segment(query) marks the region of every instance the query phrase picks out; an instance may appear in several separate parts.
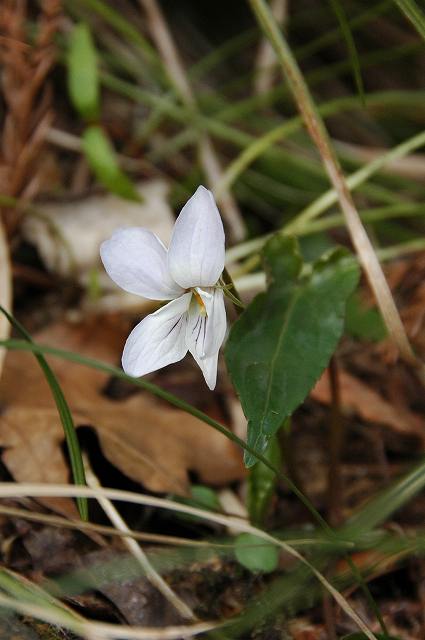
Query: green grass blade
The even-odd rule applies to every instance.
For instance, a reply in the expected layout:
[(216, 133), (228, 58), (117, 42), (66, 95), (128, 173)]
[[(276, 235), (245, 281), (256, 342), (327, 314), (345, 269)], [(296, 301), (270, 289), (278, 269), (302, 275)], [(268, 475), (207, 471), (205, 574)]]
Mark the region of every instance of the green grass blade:
[(414, 26), (423, 39), (425, 40), (425, 14), (423, 11), (414, 0), (394, 0), (394, 1), (405, 15), (408, 19)]
[(88, 121), (94, 121), (98, 119), (100, 111), (100, 95), (98, 69), (98, 57), (90, 29), (86, 23), (80, 23), (74, 27), (70, 34), (68, 39), (67, 68), (68, 91), (72, 104), (82, 117)]
[(332, 8), (338, 20), (343, 36), (345, 40), (351, 63), (354, 78), (357, 88), (360, 97), (363, 105), (365, 105), (365, 97), (364, 88), (361, 71), (360, 61), (351, 28), (342, 4), (339, 0), (329, 0)]
[[(81, 451), (78, 440), (72, 416), (64, 395), (57, 379), (55, 375), (41, 352), (33, 352), (43, 372), (52, 392), (60, 417), (63, 427), (68, 450), (73, 478), (75, 483), (81, 485), (86, 485), (84, 468)], [(0, 310), (7, 318), (12, 325), (23, 337), (26, 342), (30, 345), (35, 345), (30, 335), (20, 323), (0, 305)], [(84, 521), (88, 521), (88, 503), (86, 498), (77, 498), (77, 505), (79, 510), (80, 516)]]
[(405, 504), (421, 491), (425, 486), (425, 460), (423, 460), (404, 476), (379, 495), (373, 498), (361, 509), (354, 515), (342, 529), (341, 535), (350, 539), (357, 538), (362, 535), (367, 533), (382, 523), (391, 515)]

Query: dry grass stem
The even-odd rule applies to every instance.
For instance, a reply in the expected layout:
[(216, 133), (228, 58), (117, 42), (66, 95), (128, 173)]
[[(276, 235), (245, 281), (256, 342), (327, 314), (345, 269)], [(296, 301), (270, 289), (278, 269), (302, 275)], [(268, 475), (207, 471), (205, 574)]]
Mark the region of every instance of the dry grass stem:
[(219, 627), (221, 623), (199, 623), (192, 625), (170, 626), (163, 628), (132, 626), (75, 619), (49, 607), (44, 607), (5, 596), (0, 593), (0, 606), (26, 616), (30, 616), (57, 626), (66, 628), (81, 636), (91, 640), (120, 640), (179, 640), (183, 637), (192, 637)]
[[(162, 12), (156, 0), (138, 0), (146, 13), (151, 34), (161, 56), (168, 76), (185, 105), (195, 113), (198, 111), (197, 103), (178, 51)], [(217, 196), (230, 237), (234, 242), (241, 241), (245, 235), (245, 228), (242, 217), (237, 204), (231, 192), (226, 188)], [(206, 175), (209, 187), (214, 190), (215, 185), (219, 183), (223, 172), (219, 158), (212, 142), (207, 133), (201, 133), (198, 142), (200, 160)]]
[[(130, 537), (123, 537), (123, 543), (139, 564), (148, 579), (160, 592), (180, 614), (184, 618), (191, 620), (196, 620), (196, 616), (190, 608), (170, 587), (152, 565), (141, 547), (137, 541)], [(106, 496), (99, 495), (97, 499), (100, 505), (109, 519), (116, 528), (123, 533), (129, 536), (131, 532), (113, 504)], [(90, 466), (87, 458), (84, 459), (86, 478), (88, 486), (94, 489), (100, 489), (101, 487), (98, 480)]]
[[(263, 38), (260, 43), (257, 54), (255, 63), (254, 92), (259, 95), (265, 94), (271, 90), (275, 79), (277, 63), (275, 51), (267, 38)], [(271, 0), (270, 7), (271, 11), (279, 25), (284, 25), (288, 12), (288, 0)]]
[[(400, 176), (416, 180), (423, 180), (425, 173), (425, 154), (416, 153), (403, 157), (391, 159), (384, 165), (383, 170), (386, 173)], [(369, 163), (385, 155), (389, 151), (384, 148), (375, 148), (357, 145), (350, 143), (337, 141), (334, 145), (339, 151), (358, 162)]]
[[(83, 532), (94, 532), (114, 537), (127, 538), (159, 544), (189, 547), (214, 548), (225, 549), (233, 548), (234, 545), (223, 543), (212, 543), (208, 541), (196, 540), (191, 539), (152, 533), (142, 532), (132, 530), (124, 531), (105, 525), (101, 525), (89, 522), (70, 520), (64, 517), (18, 508), (6, 506), (0, 504), (0, 514), (14, 518), (18, 518), (53, 526), (76, 530)], [(308, 539), (301, 544), (314, 544), (314, 540)], [(299, 544), (298, 540), (294, 541)]]
[(6, 498), (31, 497), (83, 497), (99, 499), (101, 497), (142, 505), (155, 507), (191, 515), (220, 524), (228, 528), (231, 527), (242, 532), (250, 533), (280, 548), (306, 566), (323, 586), (333, 597), (338, 604), (344, 611), (357, 625), (369, 640), (376, 640), (375, 636), (347, 601), (317, 569), (296, 550), (284, 541), (273, 536), (237, 518), (185, 505), (174, 501), (138, 493), (113, 489), (95, 488), (53, 484), (0, 483), (0, 497)]

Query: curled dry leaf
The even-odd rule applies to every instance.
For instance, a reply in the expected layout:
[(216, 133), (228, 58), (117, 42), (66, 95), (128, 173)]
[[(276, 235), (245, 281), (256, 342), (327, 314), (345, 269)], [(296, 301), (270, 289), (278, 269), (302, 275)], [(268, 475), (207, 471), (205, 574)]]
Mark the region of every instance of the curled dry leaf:
[[(123, 401), (112, 400), (101, 394), (109, 377), (102, 372), (63, 360), (51, 359), (51, 363), (70, 406), (76, 426), (89, 425), (95, 429), (105, 456), (126, 475), (152, 491), (184, 493), (188, 490), (188, 470), (197, 474), (202, 483), (222, 485), (242, 477), (244, 472), (240, 452), (226, 438), (192, 416), (158, 402), (146, 393), (138, 393)], [(0, 419), (0, 446), (4, 448), (3, 459), (13, 477), (19, 482), (67, 482), (68, 470), (61, 449), (63, 439), (62, 428), (46, 382), (32, 353), (10, 352), (7, 356), (3, 380), (0, 385), (0, 400), (2, 407)], [(80, 324), (59, 323), (35, 337), (38, 342), (70, 350), (114, 364), (118, 359), (127, 330), (127, 324), (117, 319), (96, 318)]]
[[(339, 369), (339, 378), (342, 410), (346, 413), (354, 413), (366, 421), (379, 424), (390, 429), (399, 434), (416, 437), (421, 444), (422, 448), (425, 448), (425, 421), (421, 416), (406, 408), (393, 405), (378, 393), (363, 382), (343, 369)], [(310, 393), (312, 398), (323, 404), (331, 404), (331, 392), (328, 372), (326, 370)]]

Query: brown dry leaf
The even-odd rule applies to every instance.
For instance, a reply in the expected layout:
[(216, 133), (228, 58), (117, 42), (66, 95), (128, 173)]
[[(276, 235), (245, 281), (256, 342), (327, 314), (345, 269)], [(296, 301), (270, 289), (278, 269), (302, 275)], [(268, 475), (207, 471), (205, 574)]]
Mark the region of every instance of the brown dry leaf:
[[(402, 435), (409, 435), (417, 437), (424, 449), (425, 445), (425, 421), (421, 416), (406, 408), (393, 405), (363, 382), (343, 369), (339, 369), (339, 378), (342, 410), (346, 413), (355, 413), (364, 420), (385, 426)], [(327, 405), (331, 403), (331, 392), (328, 372), (326, 370), (311, 392), (311, 397), (321, 403)]]
[[(95, 429), (105, 456), (126, 475), (152, 491), (184, 493), (188, 488), (188, 470), (196, 472), (203, 483), (221, 485), (243, 477), (243, 467), (239, 450), (223, 436), (192, 416), (158, 402), (143, 392), (123, 401), (112, 400), (100, 394), (109, 377), (102, 372), (63, 360), (51, 359), (51, 363), (70, 406), (76, 426), (89, 425)], [(5, 448), (2, 459), (16, 480), (22, 482), (67, 482), (68, 470), (61, 449), (63, 438), (62, 426), (48, 386), (32, 353), (10, 352), (6, 359), (3, 379), (0, 384), (0, 400), (2, 407), (0, 419), (0, 446)], [(38, 342), (81, 353), (114, 364), (119, 358), (128, 326), (120, 320), (101, 317), (80, 324), (58, 323), (35, 337)]]

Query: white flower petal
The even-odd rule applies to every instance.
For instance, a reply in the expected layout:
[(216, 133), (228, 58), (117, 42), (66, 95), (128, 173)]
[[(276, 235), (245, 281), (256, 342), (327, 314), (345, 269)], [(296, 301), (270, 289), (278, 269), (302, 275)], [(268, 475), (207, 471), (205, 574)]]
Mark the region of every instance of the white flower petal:
[(199, 367), (200, 367), (203, 374), (205, 380), (208, 386), (211, 390), (215, 390), (217, 376), (218, 352), (210, 357), (207, 357), (202, 359), (198, 358), (193, 352), (192, 354)]
[(139, 377), (180, 360), (186, 355), (188, 348), (186, 342), (187, 311), (192, 295), (191, 293), (187, 293), (172, 301), (154, 313), (146, 317), (133, 329), (126, 342), (122, 358), (122, 365), (125, 372), (129, 375)]
[(175, 223), (168, 254), (168, 262), (170, 274), (177, 283), (186, 289), (197, 286), (212, 286), (217, 282), (224, 268), (225, 240), (222, 221), (212, 193), (201, 185), (183, 208)]
[(167, 263), (167, 250), (157, 236), (147, 229), (134, 227), (119, 229), (109, 239), (102, 243), (100, 250), (101, 257), (106, 270), (113, 281), (126, 291), (154, 300), (168, 300), (176, 298), (183, 293), (183, 289), (170, 276)]
[(216, 288), (204, 290), (200, 288), (195, 288), (204, 303), (207, 316), (205, 340), (204, 341), (204, 357), (213, 355), (219, 350), (224, 340), (227, 328), (226, 315), (224, 300), (224, 295), (222, 289)]
[(214, 389), (216, 384), (218, 352), (223, 342), (227, 327), (223, 293), (220, 289), (203, 290), (198, 288), (197, 292), (204, 304), (203, 310), (194, 295), (189, 308), (186, 332), (186, 340), (188, 348), (199, 366), (210, 389)]

